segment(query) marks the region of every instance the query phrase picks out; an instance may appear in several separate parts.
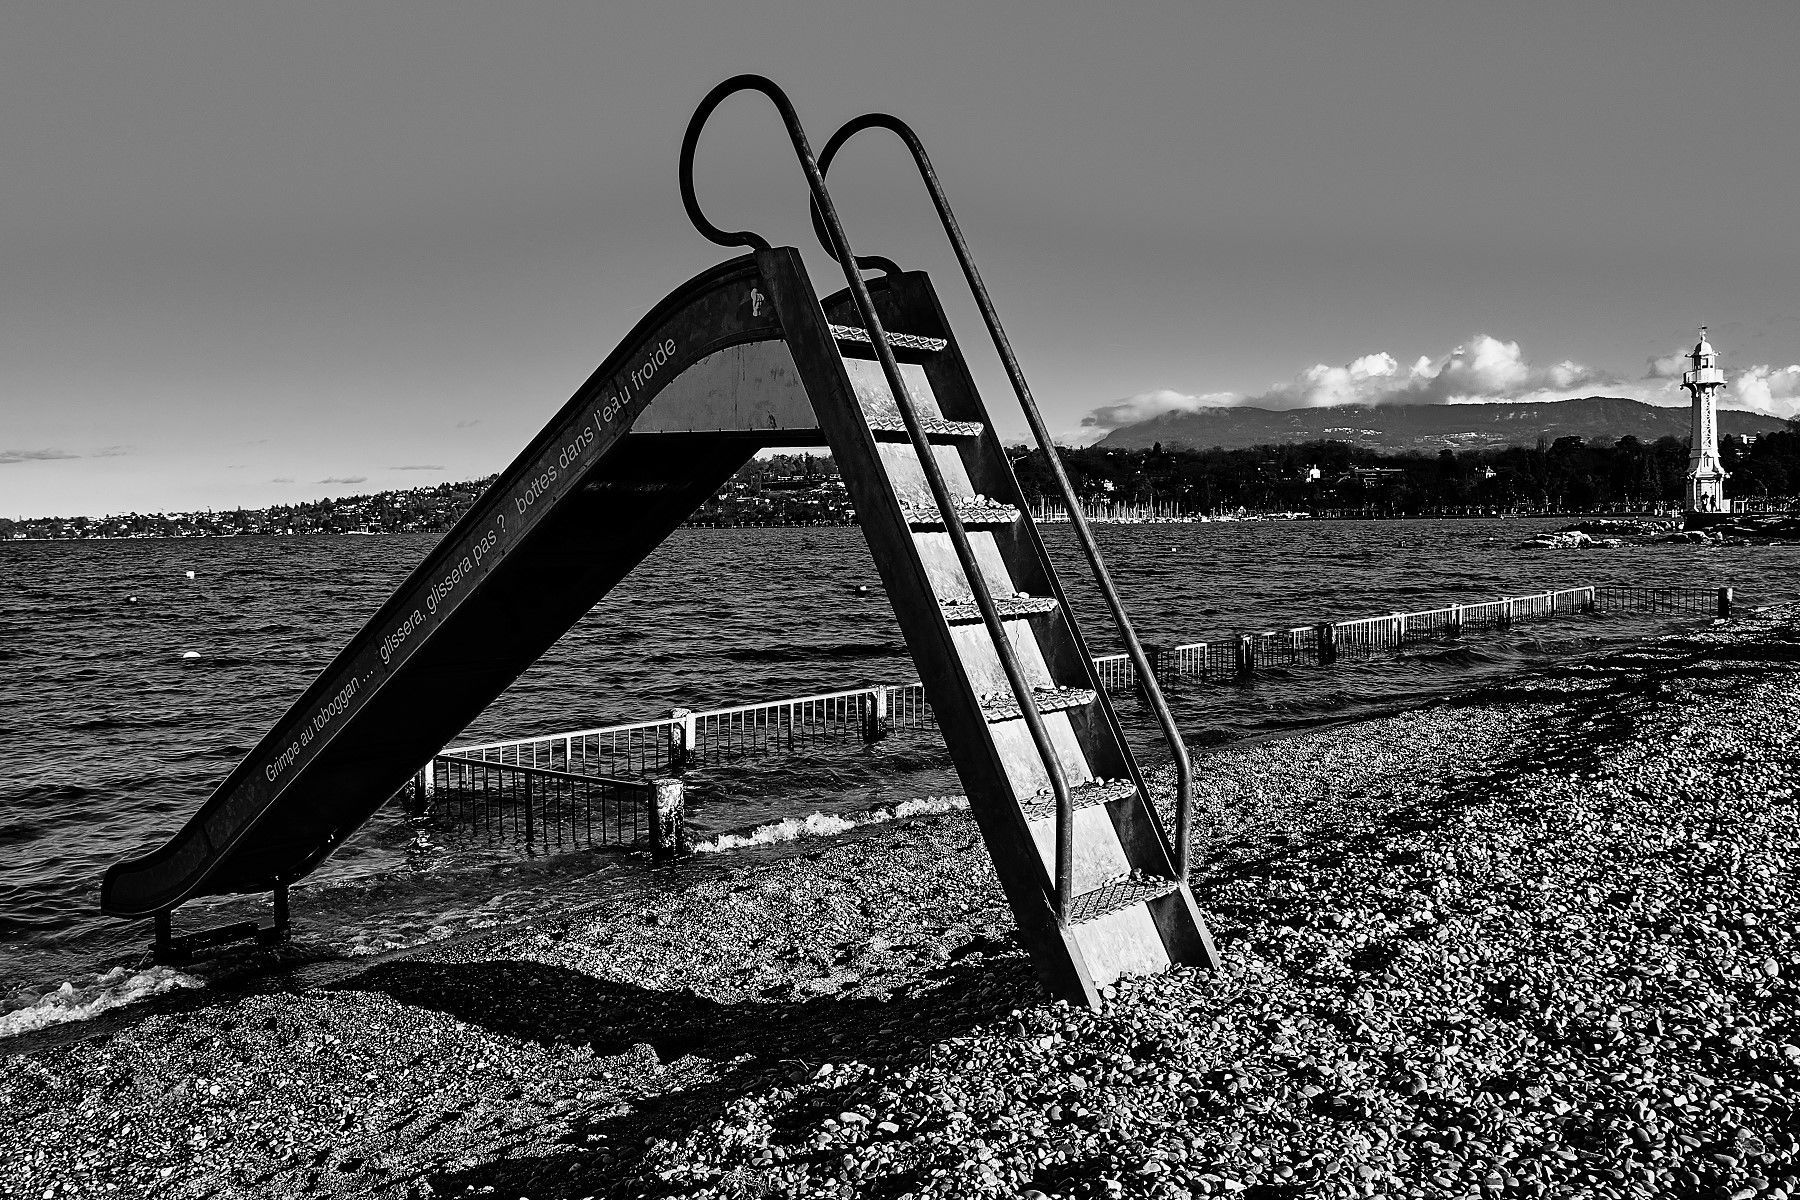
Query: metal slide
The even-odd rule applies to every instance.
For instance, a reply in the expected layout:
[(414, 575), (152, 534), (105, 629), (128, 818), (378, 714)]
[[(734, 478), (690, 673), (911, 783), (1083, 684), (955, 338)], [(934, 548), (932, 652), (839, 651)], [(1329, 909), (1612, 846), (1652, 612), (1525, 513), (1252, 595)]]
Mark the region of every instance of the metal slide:
[[(287, 886), (311, 872), (562, 634), (616, 584), (760, 447), (823, 444), (831, 447), (1027, 947), (1053, 992), (1090, 1005), (1113, 978), (1182, 963), (1217, 965), (1207, 930), (1185, 882), (1186, 852), (1165, 836), (984, 406), (927, 277), (894, 270), (873, 287), (863, 279), (792, 107), (774, 84), (755, 76), (726, 81), (696, 111), (682, 151), (682, 194), (691, 218), (712, 240), (752, 249), (678, 288), (639, 324), (168, 844), (108, 870), (101, 893), (104, 911), (123, 917), (155, 916), (165, 945), (174, 907), (203, 894), (274, 891), (283, 917)], [(701, 128), (722, 99), (746, 87), (763, 92), (779, 107), (849, 288), (821, 304), (796, 250), (711, 226), (694, 199), (690, 166)], [(1187, 761), (1178, 749), (1180, 842), (1188, 825)], [(1140, 666), (1157, 710), (1167, 716), (1151, 675)], [(1094, 552), (1104, 594), (1118, 607)]]

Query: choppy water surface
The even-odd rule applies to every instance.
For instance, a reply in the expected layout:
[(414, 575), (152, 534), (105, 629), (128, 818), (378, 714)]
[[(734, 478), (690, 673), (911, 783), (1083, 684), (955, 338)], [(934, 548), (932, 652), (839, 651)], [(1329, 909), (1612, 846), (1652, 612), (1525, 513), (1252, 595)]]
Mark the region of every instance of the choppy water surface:
[[(0, 544), (0, 1018), (63, 979), (89, 981), (108, 967), (135, 966), (148, 939), (147, 925), (99, 917), (97, 884), (108, 863), (150, 848), (176, 829), (431, 546), (430, 536), (327, 537)], [(857, 528), (681, 530), (470, 727), (469, 738), (504, 737), (651, 718), (677, 706), (703, 708), (916, 678)], [(1661, 545), (1588, 552), (1515, 548), (1526, 535), (1557, 523), (1510, 520), (1101, 526), (1097, 533), (1145, 640), (1177, 641), (1587, 584), (1734, 585), (1748, 604), (1795, 598), (1800, 548)], [(544, 900), (570, 872), (633, 871), (614, 854), (534, 861), (439, 830), (422, 840), (398, 813), (381, 813), (294, 896), (301, 935), (341, 949), (380, 945)], [(1369, 662), (1280, 673), (1247, 685), (1184, 685), (1170, 697), (1190, 740), (1209, 742), (1349, 718), (1419, 701), (1525, 665), (1645, 634), (1646, 620), (1566, 618)], [(763, 759), (690, 779), (691, 822), (701, 835), (815, 811), (846, 812), (960, 790), (936, 739), (910, 735), (813, 756)], [(1097, 653), (1115, 649), (1065, 527), (1046, 530)], [(1134, 701), (1119, 705), (1149, 761), (1160, 757)], [(257, 906), (255, 900), (211, 901), (230, 916)]]

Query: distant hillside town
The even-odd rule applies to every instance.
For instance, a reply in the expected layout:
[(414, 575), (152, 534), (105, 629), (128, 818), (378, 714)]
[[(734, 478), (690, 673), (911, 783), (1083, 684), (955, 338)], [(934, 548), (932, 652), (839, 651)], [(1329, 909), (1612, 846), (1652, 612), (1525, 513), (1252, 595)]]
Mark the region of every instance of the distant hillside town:
[[(1338, 440), (1198, 450), (1155, 444), (1140, 450), (1101, 445), (1058, 452), (1083, 502), (1185, 516), (1249, 512), (1389, 516), (1450, 512), (1561, 513), (1680, 508), (1689, 458), (1687, 440), (1669, 436), (1646, 442), (1632, 435), (1597, 442), (1570, 435), (1528, 446), (1393, 453)], [(450, 528), (493, 478), (255, 509), (0, 520), (0, 540), (441, 532)], [(829, 456), (786, 455), (751, 461), (692, 515), (689, 525), (728, 526), (851, 524), (856, 517), (842, 477)], [(1723, 437), (1720, 451), (1735, 494), (1757, 507), (1784, 508), (1800, 489), (1800, 431), (1784, 425), (1771, 432)], [(1055, 489), (1040, 451), (1010, 451), (1022, 487), (1033, 506), (1054, 501)]]
[[(100, 517), (0, 518), (0, 540), (62, 540), (270, 535), (432, 533), (447, 531), (494, 479), (490, 476), (478, 480), (273, 506), (267, 508), (119, 514)], [(827, 457), (794, 455), (750, 461), (695, 513), (688, 523), (710, 525), (788, 525), (852, 523), (855, 517), (835, 464)]]

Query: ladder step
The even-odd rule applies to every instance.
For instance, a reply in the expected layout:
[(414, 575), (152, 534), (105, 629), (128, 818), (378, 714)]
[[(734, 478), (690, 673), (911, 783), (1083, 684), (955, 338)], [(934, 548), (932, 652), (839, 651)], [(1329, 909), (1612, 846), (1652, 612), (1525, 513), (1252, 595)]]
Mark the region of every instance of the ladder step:
[[(947, 348), (948, 342), (944, 339), (888, 331), (886, 335), (891, 347), (898, 350), (931, 351), (941, 351)], [(872, 345), (872, 339), (868, 330), (857, 326), (831, 325), (832, 336), (839, 342), (850, 342)]]
[[(993, 528), (1010, 526), (1020, 518), (1020, 511), (1012, 506), (977, 499), (956, 501), (956, 514), (966, 528)], [(933, 530), (946, 528), (944, 515), (934, 506), (902, 504), (902, 508), (910, 528), (916, 530)]]
[[(1004, 619), (1057, 612), (1061, 605), (1051, 597), (1033, 597), (1022, 593), (1013, 597), (996, 597), (994, 602), (999, 615)], [(947, 623), (953, 625), (980, 623), (984, 619), (972, 596), (941, 601), (942, 612)]]
[(1110, 882), (1075, 897), (1070, 907), (1069, 924), (1074, 925), (1090, 922), (1148, 900), (1172, 893), (1180, 886), (1175, 879), (1135, 871), (1131, 876)]
[[(928, 437), (949, 438), (976, 438), (986, 431), (983, 423), (951, 421), (938, 416), (920, 415), (919, 421)], [(869, 419), (869, 428), (878, 435), (897, 434), (904, 438), (909, 436), (903, 420), (897, 412), (871, 415)]]
[[(1137, 793), (1136, 785), (1126, 778), (1116, 780), (1093, 781), (1071, 789), (1071, 797), (1075, 811), (1131, 797)], [(1054, 791), (1045, 788), (1022, 803), (1021, 807), (1028, 821), (1056, 816), (1056, 805)]]
[[(1079, 708), (1092, 704), (1097, 698), (1097, 692), (1088, 689), (1061, 687), (1048, 688), (1040, 687), (1033, 690), (1034, 703), (1040, 712), (1055, 712)], [(983, 712), (989, 724), (1021, 718), (1022, 713), (1015, 697), (1007, 692), (998, 692), (979, 698)]]

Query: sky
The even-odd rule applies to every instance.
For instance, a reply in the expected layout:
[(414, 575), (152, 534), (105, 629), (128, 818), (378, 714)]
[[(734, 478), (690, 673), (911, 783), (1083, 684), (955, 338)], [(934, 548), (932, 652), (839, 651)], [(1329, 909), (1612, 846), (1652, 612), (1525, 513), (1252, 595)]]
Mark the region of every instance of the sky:
[[(655, 302), (725, 253), (692, 231), (677, 199), (676, 154), (689, 113), (713, 83), (736, 72), (761, 71), (785, 85), (818, 145), (847, 118), (874, 108), (904, 116), (926, 139), (1051, 427), (1076, 442), (1151, 413), (1215, 403), (1447, 402), (1605, 394), (1676, 403), (1681, 355), (1705, 322), (1732, 378), (1726, 403), (1789, 415), (1800, 405), (1800, 91), (1793, 80), (1800, 4), (1772, 3), (1199, 3), (717, 3), (133, 3), (0, 6), (0, 517), (245, 507), (477, 477), (501, 469)], [(934, 273), (1003, 433), (1023, 430), (906, 157), (886, 134), (863, 134), (833, 168), (834, 193), (854, 244)], [(835, 276), (807, 230), (804, 185), (771, 107), (750, 95), (728, 101), (702, 139), (696, 183), (714, 220), (804, 248), (822, 294)]]

